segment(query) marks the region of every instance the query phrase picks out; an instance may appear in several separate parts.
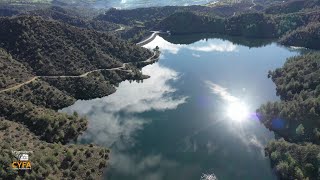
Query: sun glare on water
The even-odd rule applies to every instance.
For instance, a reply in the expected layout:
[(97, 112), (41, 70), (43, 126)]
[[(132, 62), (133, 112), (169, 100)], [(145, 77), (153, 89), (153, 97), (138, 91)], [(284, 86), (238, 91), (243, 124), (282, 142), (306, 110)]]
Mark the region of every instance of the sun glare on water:
[[(227, 91), (227, 88), (225, 88), (217, 84), (213, 83), (209, 81), (206, 81), (206, 83), (212, 91), (215, 95), (216, 94), (222, 98), (225, 102), (226, 103), (225, 109), (223, 112), (226, 116), (229, 119), (234, 122), (241, 123), (249, 119), (251, 115), (250, 111), (249, 110), (249, 106), (243, 101), (239, 98), (235, 96), (234, 96)], [(243, 88), (243, 92), (245, 92), (245, 88)]]
[(244, 102), (236, 101), (235, 102), (231, 102), (227, 108), (227, 116), (233, 121), (238, 122), (242, 122), (248, 119), (249, 117), (249, 112), (248, 107)]

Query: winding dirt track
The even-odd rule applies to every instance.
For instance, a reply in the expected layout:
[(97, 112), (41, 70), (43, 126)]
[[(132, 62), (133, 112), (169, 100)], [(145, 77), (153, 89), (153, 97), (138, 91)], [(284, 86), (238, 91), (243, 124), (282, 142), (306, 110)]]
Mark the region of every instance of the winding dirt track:
[(22, 83), (6, 89), (1, 90), (0, 93), (8, 91), (15, 90), (19, 88), (24, 85), (28, 84), (34, 81), (39, 77), (37, 76), (36, 76), (31, 79), (27, 81)]
[(116, 32), (125, 30), (125, 27), (121, 25), (119, 26), (121, 27), (113, 31)]
[[(121, 67), (118, 67), (106, 69), (98, 69), (86, 72), (86, 73), (80, 75), (74, 76), (66, 76), (68, 75), (60, 76), (35, 76), (33, 77), (29, 80), (22, 83), (16, 85), (12, 87), (1, 90), (0, 89), (0, 93), (10, 91), (15, 90), (19, 88), (24, 85), (28, 84), (42, 77), (47, 78), (81, 78), (86, 77), (90, 74), (94, 72), (105, 71), (113, 71), (117, 70), (129, 72), (133, 72), (130, 70), (126, 70), (125, 67), (127, 64), (131, 64), (129, 63), (123, 63)], [(152, 56), (146, 60), (145, 61), (141, 61), (139, 62), (143, 62), (147, 63), (152, 62), (152, 60), (157, 54), (155, 51)]]
[(256, 6), (256, 2), (255, 4), (254, 0), (252, 0), (252, 6), (249, 7), (249, 9), (251, 9)]

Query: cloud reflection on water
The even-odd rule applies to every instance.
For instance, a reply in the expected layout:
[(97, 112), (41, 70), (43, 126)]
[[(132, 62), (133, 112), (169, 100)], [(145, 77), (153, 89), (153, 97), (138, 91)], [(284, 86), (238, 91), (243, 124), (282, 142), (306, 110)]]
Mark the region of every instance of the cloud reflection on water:
[(110, 160), (113, 168), (119, 173), (123, 175), (135, 176), (137, 179), (144, 180), (159, 180), (164, 179), (165, 173), (169, 171), (178, 167), (179, 165), (178, 163), (172, 160), (167, 159), (159, 154), (151, 155), (147, 155), (143, 157), (137, 156), (139, 155), (128, 154), (124, 153), (112, 152), (111, 156), (113, 157)]
[(201, 55), (194, 53), (192, 53), (192, 56), (198, 58), (202, 57), (201, 56)]
[[(167, 41), (161, 37), (160, 36), (156, 36), (156, 38), (151, 42), (144, 46), (144, 47), (149, 48), (153, 48), (157, 46), (159, 46), (160, 50), (166, 52), (173, 54), (177, 54), (180, 50), (185, 49), (187, 49), (196, 52), (237, 52), (238, 50), (238, 46), (228, 41), (217, 39), (210, 39), (208, 43), (206, 40), (201, 40), (197, 42), (190, 45), (178, 44), (174, 44)], [(199, 57), (199, 54), (196, 55)]]
[(151, 120), (139, 118), (136, 114), (153, 110), (160, 111), (177, 108), (180, 105), (186, 102), (187, 97), (173, 97), (173, 94), (176, 90), (168, 82), (176, 80), (180, 77), (178, 73), (168, 68), (161, 66), (158, 64), (153, 64), (142, 69), (144, 74), (153, 75), (142, 83), (135, 82), (131, 83), (127, 81), (121, 83), (116, 92), (110, 96), (88, 101), (78, 101), (70, 107), (63, 109), (62, 111), (70, 113), (76, 110), (79, 114), (87, 116), (89, 120), (88, 129), (79, 139), (81, 141), (88, 141), (109, 147), (114, 146), (119, 149), (125, 149), (129, 146), (133, 146), (135, 142), (134, 137), (137, 131), (141, 130), (145, 124), (149, 123)]
[(218, 95), (224, 100), (228, 102), (240, 101), (238, 100), (240, 99), (236, 97), (231, 95), (227, 90), (227, 88), (225, 88), (217, 84), (215, 84), (210, 81), (205, 81), (206, 85), (210, 88), (210, 91), (211, 89), (213, 93)]
[(180, 49), (184, 47), (185, 45), (178, 44), (174, 44), (167, 41), (160, 36), (157, 35), (154, 40), (147, 44), (143, 46), (143, 47), (151, 49), (155, 48), (157, 46), (159, 47), (161, 51), (169, 52), (169, 53), (173, 54), (177, 54), (180, 50)]
[(201, 45), (195, 45), (187, 47), (191, 50), (203, 52), (210, 52), (214, 51), (221, 52), (232, 52), (237, 51), (237, 46), (231, 43), (232, 42), (224, 41), (220, 40), (221, 42), (209, 43), (203, 44), (201, 42), (205, 41), (203, 40), (198, 43)]
[(187, 97), (174, 97), (173, 94), (177, 91), (168, 83), (179, 79), (179, 74), (171, 69), (161, 66), (157, 63), (143, 68), (143, 73), (152, 76), (142, 83), (135, 82), (131, 83), (127, 81), (121, 83), (116, 92), (110, 96), (89, 101), (79, 101), (71, 107), (65, 110), (69, 112), (76, 111), (89, 116), (89, 121), (88, 130), (78, 139), (81, 141), (88, 141), (108, 147), (111, 147), (112, 151), (110, 162), (112, 170), (115, 174), (132, 176), (142, 180), (161, 180), (170, 169), (174, 169), (177, 165), (177, 162), (167, 159), (160, 154), (144, 154), (142, 157), (140, 154), (128, 153), (127, 151), (136, 144), (136, 136), (139, 131), (143, 129), (146, 124), (150, 123), (153, 120), (139, 117), (139, 113), (155, 110), (160, 111), (176, 108), (187, 101)]
[[(77, 139), (81, 142), (88, 142), (112, 148), (110, 162), (113, 174), (119, 174), (143, 180), (160, 180), (165, 178), (167, 172), (174, 171), (174, 169), (181, 166), (175, 161), (169, 159), (160, 154), (143, 154), (128, 152), (131, 148), (137, 144), (137, 136), (144, 126), (152, 122), (152, 119), (142, 118), (139, 114), (150, 111), (163, 111), (173, 109), (186, 102), (188, 97), (184, 96), (175, 96), (176, 89), (169, 84), (179, 79), (180, 75), (175, 71), (155, 63), (155, 64), (144, 67), (142, 73), (151, 76), (142, 83), (133, 82), (131, 83), (127, 81), (121, 83), (116, 92), (108, 97), (100, 98), (88, 101), (78, 101), (70, 107), (63, 109), (62, 111), (70, 113), (76, 110), (79, 114), (87, 116), (89, 120), (88, 129)], [(186, 173), (180, 173), (183, 175)]]

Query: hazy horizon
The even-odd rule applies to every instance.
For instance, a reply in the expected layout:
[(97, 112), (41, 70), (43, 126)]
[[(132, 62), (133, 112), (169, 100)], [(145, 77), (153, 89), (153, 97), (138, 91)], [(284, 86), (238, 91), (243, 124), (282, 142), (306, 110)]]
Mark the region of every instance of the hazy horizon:
[(214, 1), (212, 0), (167, 0), (163, 1), (151, 0), (97, 0), (97, 1), (94, 5), (94, 7), (99, 8), (109, 8), (113, 7), (119, 9), (126, 9), (142, 7), (159, 6), (163, 6), (176, 5), (180, 6), (195, 5), (204, 4)]

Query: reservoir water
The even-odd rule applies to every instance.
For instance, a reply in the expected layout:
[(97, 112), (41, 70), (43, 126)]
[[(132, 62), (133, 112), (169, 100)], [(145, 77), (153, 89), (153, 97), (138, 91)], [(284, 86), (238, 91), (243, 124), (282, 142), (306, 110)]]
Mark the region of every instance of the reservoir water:
[(73, 105), (61, 111), (71, 113), (76, 110), (80, 115), (86, 115), (89, 119), (88, 130), (78, 138), (78, 143), (88, 144), (92, 143), (107, 147), (111, 149), (110, 161), (104, 177), (113, 180), (196, 180), (206, 174), (215, 174), (218, 179), (225, 180), (243, 179), (250, 180), (263, 180), (276, 179), (270, 167), (269, 159), (264, 156), (264, 145), (275, 136), (258, 121), (255, 111), (260, 105), (269, 101), (278, 100), (275, 90), (275, 86), (267, 76), (268, 71), (282, 66), (287, 58), (299, 54), (295, 51), (272, 43), (255, 40), (212, 38), (204, 39), (200, 36), (179, 36), (163, 37), (157, 36), (155, 40), (144, 47), (151, 48), (159, 46), (162, 53), (159, 62), (145, 67), (141, 70), (152, 77), (141, 82), (122, 82), (115, 93), (106, 97), (85, 101), (78, 101)]

